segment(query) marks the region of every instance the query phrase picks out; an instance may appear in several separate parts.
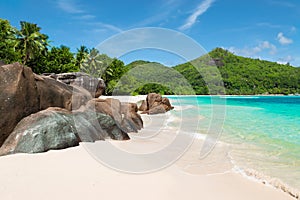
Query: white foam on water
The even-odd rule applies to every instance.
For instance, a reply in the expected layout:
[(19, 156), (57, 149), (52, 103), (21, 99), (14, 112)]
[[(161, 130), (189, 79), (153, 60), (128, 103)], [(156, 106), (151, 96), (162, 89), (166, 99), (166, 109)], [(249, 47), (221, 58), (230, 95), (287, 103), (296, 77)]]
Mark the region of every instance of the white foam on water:
[(244, 168), (239, 166), (231, 155), (230, 152), (228, 155), (230, 159), (230, 160), (234, 167), (232, 169), (233, 172), (240, 174), (246, 178), (253, 181), (261, 183), (273, 188), (278, 189), (288, 194), (296, 199), (300, 199), (300, 192), (299, 190), (292, 187), (282, 181), (278, 178), (273, 178), (275, 177), (268, 176), (263, 173), (253, 169), (249, 168)]

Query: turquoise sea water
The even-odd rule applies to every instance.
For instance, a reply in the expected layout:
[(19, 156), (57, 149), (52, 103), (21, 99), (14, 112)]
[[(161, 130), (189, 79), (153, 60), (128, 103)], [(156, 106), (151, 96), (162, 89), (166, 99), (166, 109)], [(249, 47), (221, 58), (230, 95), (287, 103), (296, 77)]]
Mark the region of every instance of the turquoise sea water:
[[(186, 126), (186, 131), (207, 134), (209, 129), (220, 125), (221, 129), (216, 128), (215, 132), (221, 130), (219, 141), (229, 144), (231, 148), (228, 153), (236, 166), (244, 170), (254, 170), (273, 181), (273, 184), (278, 187), (278, 184), (285, 184), (298, 190), (300, 189), (300, 97), (294, 96), (220, 96), (216, 97), (204, 96), (169, 96), (174, 105), (181, 108), (181, 112), (175, 110), (173, 114), (183, 118), (188, 118), (182, 126)], [(199, 121), (199, 127), (193, 125)]]

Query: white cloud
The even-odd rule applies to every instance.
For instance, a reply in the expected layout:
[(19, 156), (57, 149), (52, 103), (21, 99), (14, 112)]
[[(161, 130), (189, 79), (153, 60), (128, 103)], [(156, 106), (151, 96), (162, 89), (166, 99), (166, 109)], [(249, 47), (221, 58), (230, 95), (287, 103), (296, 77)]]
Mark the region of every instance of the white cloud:
[(166, 0), (160, 5), (158, 10), (153, 10), (153, 15), (149, 16), (151, 17), (146, 18), (139, 22), (133, 25), (135, 26), (132, 27), (142, 27), (152, 25), (157, 22), (161, 22), (159, 23), (162, 24), (168, 22), (169, 19), (172, 12), (173, 13), (182, 3), (182, 1), (178, 0)]
[(277, 63), (281, 64), (285, 64), (289, 63), (296, 60), (295, 59), (295, 58), (290, 55), (287, 56), (283, 58), (279, 58), (277, 62)]
[(81, 9), (79, 5), (78, 6), (74, 0), (58, 0), (57, 3), (58, 7), (64, 11), (68, 13), (74, 14), (83, 13), (84, 13), (84, 10)]
[[(96, 18), (96, 16), (90, 14), (81, 8), (81, 7), (76, 0), (57, 0), (57, 4), (59, 8), (68, 13), (73, 14), (75, 15), (74, 19), (87, 20), (92, 20), (92, 19)], [(93, 22), (87, 24), (94, 26), (94, 31), (96, 32), (110, 30), (117, 32), (122, 32), (123, 30), (113, 25), (101, 22), (91, 23)]]
[(96, 18), (96, 16), (88, 14), (84, 15), (81, 16), (75, 18), (78, 18), (76, 19), (87, 20)]
[(277, 47), (273, 44), (268, 41), (261, 41), (257, 46), (251, 47), (245, 47), (241, 49), (234, 47), (232, 47), (228, 48), (228, 50), (237, 54), (244, 56), (250, 57), (257, 56), (257, 54), (262, 52), (267, 50), (270, 55), (273, 55), (277, 53)]
[(258, 47), (261, 51), (264, 50), (269, 50), (269, 54), (273, 55), (276, 54), (277, 50), (276, 46), (273, 44), (267, 41), (264, 41), (258, 45)]
[(185, 30), (191, 28), (196, 22), (198, 17), (203, 14), (210, 8), (214, 1), (215, 0), (205, 0), (199, 4), (197, 8), (188, 18), (185, 23), (180, 27), (178, 28), (181, 30)]
[(166, 20), (168, 15), (169, 15), (169, 11), (164, 11), (166, 12), (162, 12), (156, 15), (154, 15), (141, 21), (141, 22), (135, 24), (134, 27), (139, 27), (148, 26), (150, 24), (154, 24), (152, 23), (158, 22), (164, 20)]
[[(99, 27), (111, 30), (117, 32), (123, 32), (123, 30), (111, 24), (108, 24), (100, 22), (95, 22), (97, 23), (91, 23), (89, 24), (95, 27)], [(97, 30), (99, 30), (99, 28), (94, 29)], [(103, 30), (102, 28), (101, 30)]]
[(282, 32), (279, 32), (277, 36), (277, 40), (278, 40), (280, 44), (285, 45), (287, 45), (293, 43), (293, 40), (286, 37), (284, 35)]
[(256, 25), (261, 27), (274, 28), (275, 29), (282, 28), (282, 25), (274, 24), (267, 22), (260, 22), (262, 23), (257, 23)]

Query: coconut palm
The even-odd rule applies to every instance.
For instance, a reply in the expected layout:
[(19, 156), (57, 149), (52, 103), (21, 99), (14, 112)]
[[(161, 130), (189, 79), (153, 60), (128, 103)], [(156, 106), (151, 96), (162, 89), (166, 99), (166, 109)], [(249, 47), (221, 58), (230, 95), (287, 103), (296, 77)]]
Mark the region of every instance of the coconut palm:
[(87, 57), (89, 53), (89, 49), (85, 46), (81, 45), (83, 46), (80, 46), (80, 48), (77, 48), (76, 59), (76, 65), (79, 69), (80, 67), (80, 66), (84, 61)]
[(37, 24), (30, 23), (28, 22), (22, 21), (20, 22), (21, 26), (21, 30), (17, 33), (18, 44), (17, 42), (17, 48), (21, 51), (22, 55), (23, 61), (22, 61), (24, 65), (32, 58), (33, 58), (38, 54), (44, 53), (47, 52), (47, 47), (49, 46), (48, 37), (47, 35), (40, 33), (41, 28), (37, 26)]
[(80, 71), (87, 73), (95, 77), (100, 77), (100, 78), (104, 76), (108, 73), (111, 74), (112, 72), (112, 71), (109, 67), (112, 61), (113, 60), (106, 55), (104, 54), (99, 54), (99, 52), (97, 49), (93, 48), (90, 53), (86, 58), (82, 64), (81, 63)]

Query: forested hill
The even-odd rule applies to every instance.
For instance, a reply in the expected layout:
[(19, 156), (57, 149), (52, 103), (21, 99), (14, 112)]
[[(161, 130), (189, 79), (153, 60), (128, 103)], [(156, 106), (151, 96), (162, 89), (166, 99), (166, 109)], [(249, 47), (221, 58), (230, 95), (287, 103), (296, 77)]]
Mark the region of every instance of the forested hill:
[[(208, 92), (202, 77), (210, 73), (205, 73), (205, 71), (210, 70), (213, 65), (217, 67), (221, 75), (226, 90), (226, 94), (234, 94), (238, 95), (245, 94), (293, 94), (300, 93), (300, 68), (290, 66), (289, 64), (284, 65), (273, 62), (257, 59), (247, 58), (235, 55), (228, 51), (221, 48), (216, 48), (207, 55), (205, 55), (193, 61), (173, 67), (182, 74), (187, 79), (194, 89), (197, 94), (207, 94)], [(220, 86), (216, 86), (213, 91), (220, 91)], [(220, 78), (217, 74), (213, 78), (218, 79)], [(197, 69), (193, 66), (198, 66), (198, 71)]]

